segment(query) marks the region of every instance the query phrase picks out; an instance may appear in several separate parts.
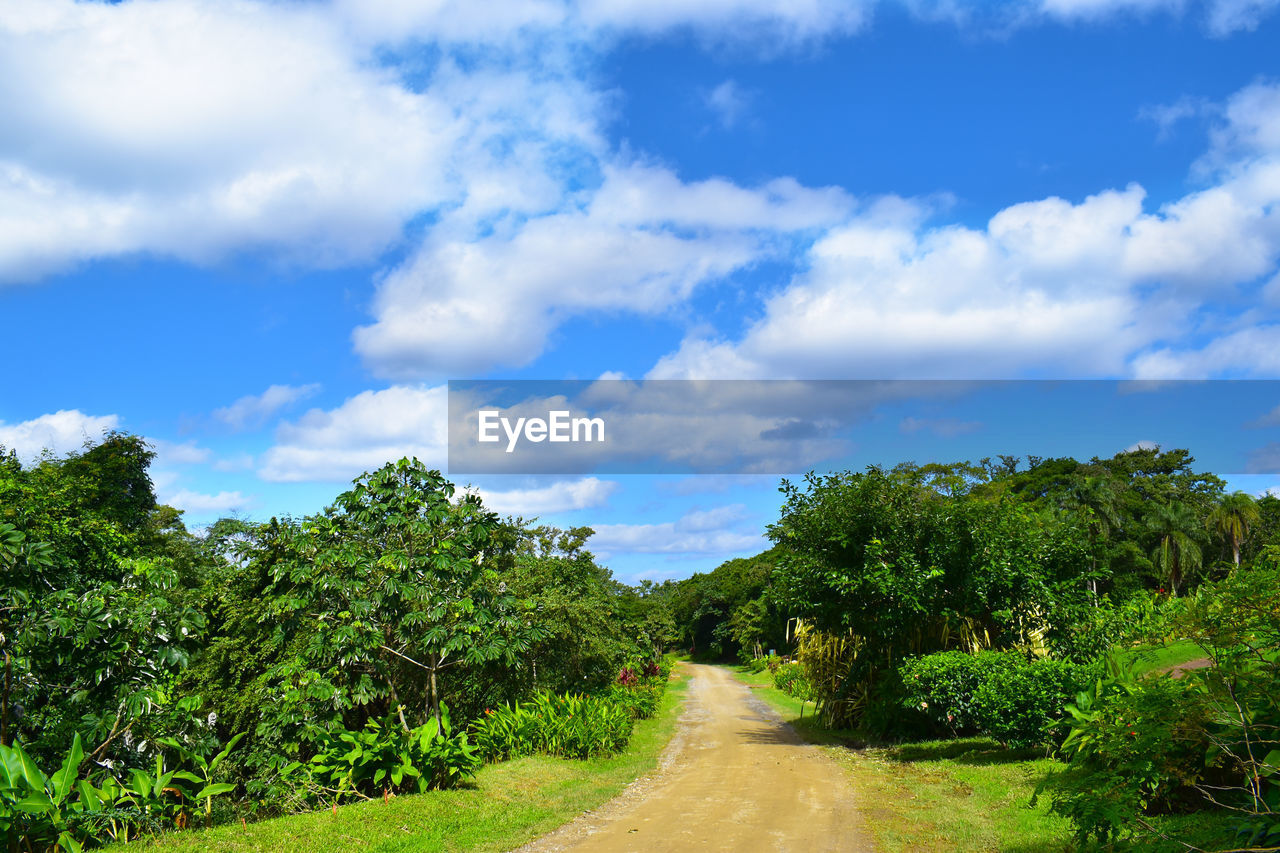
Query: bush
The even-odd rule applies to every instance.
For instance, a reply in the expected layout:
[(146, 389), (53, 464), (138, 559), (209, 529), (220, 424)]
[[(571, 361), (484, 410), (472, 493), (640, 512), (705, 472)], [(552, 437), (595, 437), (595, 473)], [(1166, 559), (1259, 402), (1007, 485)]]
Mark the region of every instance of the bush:
[(982, 717), (974, 699), (979, 687), (997, 671), (1016, 668), (1021, 661), (1020, 655), (998, 652), (982, 652), (977, 654), (949, 651), (908, 659), (899, 668), (904, 694), (901, 701), (904, 709), (921, 714), (937, 733), (948, 733), (952, 735), (973, 734), (982, 732)]
[(476, 743), (484, 760), (497, 761), (537, 753), (581, 759), (614, 754), (625, 748), (631, 736), (635, 718), (628, 706), (610, 700), (607, 696), (561, 695), (541, 694), (530, 701), (489, 711), (472, 725)]
[(763, 671), (767, 668), (772, 673), (779, 667), (780, 661), (776, 654), (752, 659), (746, 663), (748, 669), (752, 674), (757, 674)]
[(1116, 677), (1092, 691), (1082, 691), (1059, 727), (1069, 732), (1062, 749), (1071, 759), (1071, 768), (1046, 780), (1040, 787), (1051, 791), (1051, 809), (1073, 821), (1079, 842), (1106, 842), (1126, 833), (1142, 813), (1165, 811), (1206, 773), (1209, 747), (1202, 704), (1192, 681), (1160, 676), (1137, 681)]
[(1097, 669), (1060, 660), (1042, 659), (1024, 663), (1008, 669), (997, 667), (976, 688), (973, 701), (982, 732), (1013, 748), (1024, 748), (1049, 743), (1053, 739), (1046, 727), (1063, 716), (1065, 705), (1093, 679)]
[(661, 685), (650, 683), (638, 683), (631, 687), (616, 684), (605, 696), (608, 700), (620, 706), (627, 708), (635, 719), (647, 719), (653, 717), (657, 712), (664, 692)]
[(1028, 661), (1019, 653), (990, 651), (973, 654), (951, 651), (906, 660), (897, 671), (902, 684), (901, 708), (924, 718), (935, 733), (953, 736), (965, 734), (986, 734), (1011, 747), (1020, 748), (1049, 742), (1046, 725), (1062, 716), (1064, 705), (1095, 678), (1096, 668), (1059, 660), (1045, 659)]
[[(440, 724), (433, 718), (423, 725), (406, 732), (393, 717), (381, 723), (371, 719), (362, 730), (327, 732), (320, 736), (315, 755), (305, 767), (312, 796), (322, 798), (327, 794), (339, 800), (351, 796), (371, 796), (386, 792), (415, 792), (452, 787), (474, 773), (482, 762), (477, 749), (469, 743), (466, 731), (453, 733), (446, 708), (442, 708), (442, 718)], [(302, 763), (294, 762), (293, 773), (303, 769)]]
[(798, 663), (788, 663), (777, 667), (772, 673), (775, 686), (790, 696), (804, 700), (811, 700), (813, 692), (802, 665)]

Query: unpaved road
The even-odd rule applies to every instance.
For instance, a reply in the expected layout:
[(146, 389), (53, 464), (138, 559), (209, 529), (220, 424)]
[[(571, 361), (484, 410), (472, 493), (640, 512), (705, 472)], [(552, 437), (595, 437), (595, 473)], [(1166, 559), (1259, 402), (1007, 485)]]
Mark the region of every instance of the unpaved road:
[(655, 773), (636, 782), (615, 800), (522, 848), (519, 853), (578, 851), (585, 853), (633, 853), (637, 851), (872, 851), (847, 772), (816, 747), (805, 743), (766, 705), (722, 668), (684, 663), (683, 668), (691, 681), (678, 731)]

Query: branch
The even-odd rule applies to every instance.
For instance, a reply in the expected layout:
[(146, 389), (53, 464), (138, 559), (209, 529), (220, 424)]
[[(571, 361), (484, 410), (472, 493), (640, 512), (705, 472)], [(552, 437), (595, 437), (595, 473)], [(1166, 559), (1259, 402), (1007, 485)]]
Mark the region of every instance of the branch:
[(432, 668), (415, 660), (388, 646), (383, 643), (380, 647), (384, 650), (400, 658), (425, 670), (430, 671)]

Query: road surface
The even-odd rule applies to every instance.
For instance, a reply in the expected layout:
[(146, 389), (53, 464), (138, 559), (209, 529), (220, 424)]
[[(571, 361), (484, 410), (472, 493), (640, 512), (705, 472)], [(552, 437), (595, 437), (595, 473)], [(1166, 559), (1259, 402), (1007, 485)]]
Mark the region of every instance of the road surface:
[(640, 851), (868, 851), (873, 849), (861, 819), (855, 792), (846, 772), (817, 746), (805, 744), (777, 714), (722, 668), (692, 664), (682, 665), (690, 683), (679, 728), (658, 769), (606, 805), (521, 848), (519, 853), (634, 853)]

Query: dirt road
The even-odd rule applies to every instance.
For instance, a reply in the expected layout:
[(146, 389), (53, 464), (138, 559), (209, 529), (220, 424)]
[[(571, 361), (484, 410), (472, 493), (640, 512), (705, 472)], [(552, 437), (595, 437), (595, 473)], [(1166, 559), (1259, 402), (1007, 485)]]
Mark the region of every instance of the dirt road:
[(631, 853), (637, 851), (865, 851), (873, 849), (863, 828), (854, 792), (845, 771), (816, 747), (806, 744), (743, 684), (718, 667), (684, 664), (684, 671), (691, 681), (679, 729), (655, 773), (636, 782), (613, 802), (520, 849), (520, 853), (576, 851), (583, 853)]

